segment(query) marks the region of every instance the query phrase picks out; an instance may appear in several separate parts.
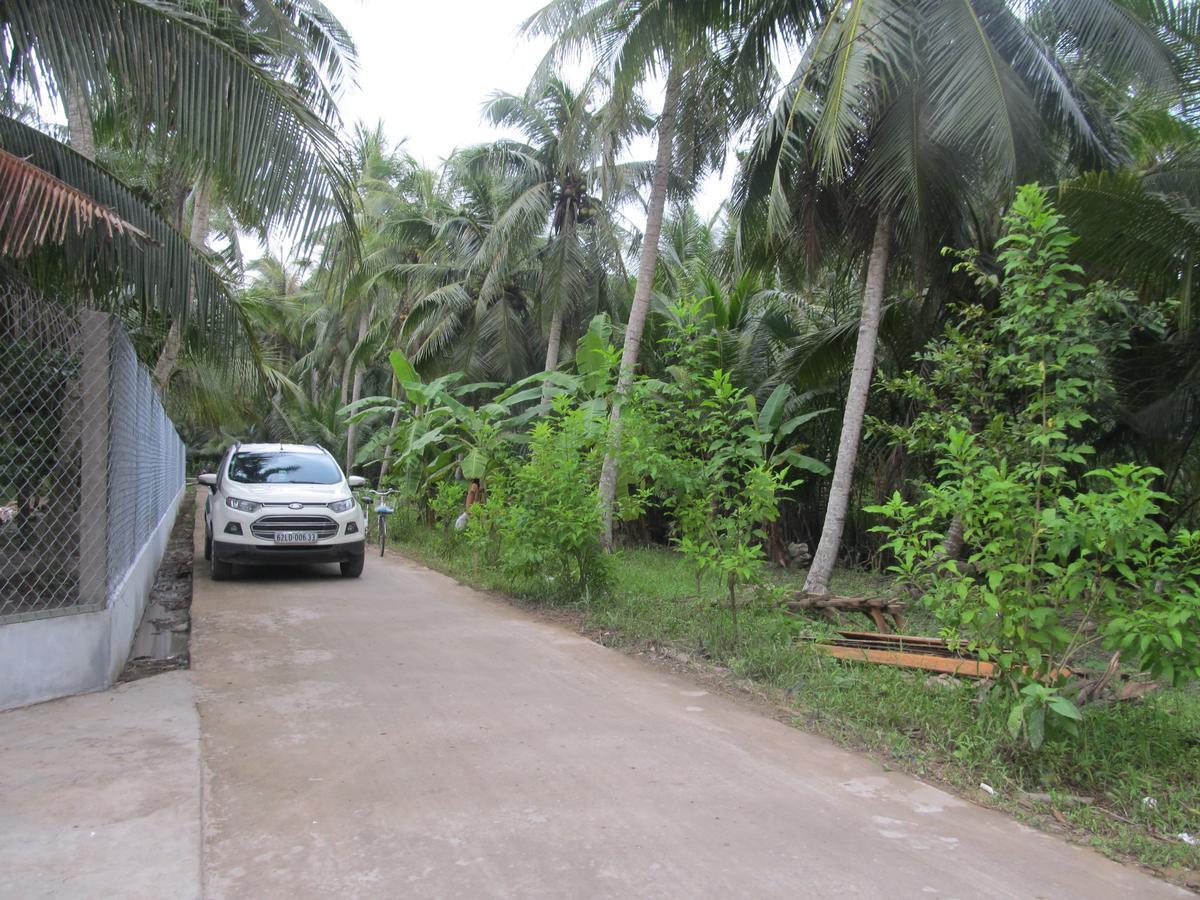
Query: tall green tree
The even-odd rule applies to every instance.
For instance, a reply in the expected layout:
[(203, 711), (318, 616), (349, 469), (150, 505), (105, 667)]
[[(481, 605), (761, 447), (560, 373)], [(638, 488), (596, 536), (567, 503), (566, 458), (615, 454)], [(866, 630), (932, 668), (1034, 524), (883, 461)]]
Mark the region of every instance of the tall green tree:
[[(824, 526), (805, 587), (811, 593), (827, 593), (847, 513), (872, 374), (889, 264), (898, 240), (918, 267), (941, 247), (946, 224), (969, 214), (972, 200), (1009, 193), (1016, 182), (1045, 175), (1061, 155), (1087, 167), (1108, 165), (1123, 157), (1117, 136), (1071, 79), (1068, 59), (1083, 57), (1118, 84), (1157, 90), (1173, 83), (1172, 55), (1154, 29), (1117, 0), (998, 2), (991, 0), (851, 0), (825, 6), (818, 17), (798, 19), (784, 4), (747, 4), (737, 30), (801, 34), (801, 60), (770, 120), (762, 127), (748, 161), (747, 195), (766, 200), (765, 226), (779, 234), (808, 230), (811, 244), (822, 210), (836, 208), (870, 227), (858, 229), (866, 262), (858, 337)], [(780, 18), (793, 20), (789, 28), (779, 28)]]
[(545, 371), (553, 371), (559, 364), (565, 319), (573, 312), (578, 319), (609, 271), (622, 269), (622, 239), (613, 208), (626, 197), (613, 187), (627, 182), (616, 159), (648, 122), (641, 109), (611, 104), (606, 108), (596, 108), (596, 95), (603, 86), (595, 75), (576, 91), (559, 77), (549, 78), (533, 95), (494, 94), (485, 107), (485, 116), (495, 125), (515, 128), (523, 134), (524, 142), (504, 140), (491, 145), (489, 152), (542, 204), (549, 231), (537, 300), (546, 326)]
[(656, 130), (656, 149), (633, 299), (625, 329), (621, 365), (611, 405), (609, 448), (601, 471), (600, 488), (605, 547), (611, 547), (621, 439), (621, 408), (633, 382), (650, 304), (660, 236), (670, 186), (687, 191), (704, 171), (723, 164), (725, 143), (758, 106), (773, 75), (763, 68), (728, 66), (712, 44), (714, 19), (723, 24), (730, 19), (724, 3), (673, 0), (633, 5), (622, 0), (554, 0), (527, 21), (523, 30), (530, 35), (552, 35), (556, 40), (543, 65), (545, 70), (583, 49), (592, 52), (609, 75), (616, 97), (632, 97), (639, 86), (660, 75), (666, 83)]
[[(383, 355), (382, 351), (396, 337), (403, 319), (405, 296), (395, 268), (405, 261), (405, 244), (398, 239), (398, 231), (411, 217), (413, 181), (420, 179), (420, 167), (411, 156), (389, 144), (381, 122), (370, 128), (357, 126), (350, 150), (356, 195), (355, 218), (350, 226), (340, 223), (329, 228), (324, 236), (322, 257), (315, 276), (326, 300), (336, 311), (341, 326), (338, 332), (342, 346), (342, 370), (339, 382), (342, 405), (359, 401), (370, 361)], [(357, 424), (349, 424), (346, 439), (346, 468), (354, 466), (358, 435)]]
[(411, 362), (424, 372), (437, 373), (460, 370), (477, 380), (516, 380), (535, 371), (537, 353), (533, 309), (540, 269), (536, 254), (544, 224), (539, 196), (519, 189), (493, 167), (480, 160), (481, 150), (474, 148), (449, 159), (440, 179), (437, 201), (423, 212), (423, 223), (434, 236), (417, 261), (399, 267), (414, 293), (414, 301), (403, 325), (402, 346)]

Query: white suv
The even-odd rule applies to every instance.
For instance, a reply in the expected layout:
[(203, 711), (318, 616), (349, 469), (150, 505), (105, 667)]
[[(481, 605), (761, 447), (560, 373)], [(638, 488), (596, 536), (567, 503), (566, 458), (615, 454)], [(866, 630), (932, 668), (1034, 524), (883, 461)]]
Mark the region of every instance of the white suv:
[(334, 458), (322, 447), (281, 444), (236, 444), (226, 452), (216, 473), (200, 475), (199, 482), (212, 488), (205, 505), (205, 551), (214, 581), (231, 577), (234, 564), (339, 563), (343, 576), (359, 577), (364, 565), (364, 516), (350, 489), (366, 483), (360, 476), (345, 477)]

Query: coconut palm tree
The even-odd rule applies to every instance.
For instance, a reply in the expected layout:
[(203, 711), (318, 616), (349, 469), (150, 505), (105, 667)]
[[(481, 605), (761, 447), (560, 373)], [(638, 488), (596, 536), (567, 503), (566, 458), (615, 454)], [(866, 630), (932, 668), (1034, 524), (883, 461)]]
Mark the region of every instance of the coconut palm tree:
[[(1062, 157), (1084, 166), (1100, 166), (1120, 160), (1123, 151), (1113, 131), (1070, 76), (1069, 58), (1083, 58), (1118, 83), (1156, 90), (1172, 83), (1172, 55), (1153, 29), (1116, 0), (1001, 2), (984, 0), (851, 0), (825, 6), (815, 19), (807, 11), (783, 33), (802, 34), (800, 63), (748, 157), (742, 196), (763, 200), (767, 211), (758, 219), (776, 234), (799, 233), (810, 247), (819, 244), (821, 220), (833, 210), (857, 236), (866, 263), (858, 335), (825, 522), (805, 590), (826, 593), (845, 521), (874, 362), (890, 258), (898, 241), (905, 242), (914, 265), (921, 266), (943, 245), (947, 227), (967, 216), (973, 199), (1006, 197), (1017, 182), (1047, 175)], [(747, 4), (733, 34), (768, 31), (782, 17), (796, 17), (785, 4)], [(751, 52), (748, 65), (762, 61)]]
[[(337, 326), (325, 329), (324, 338), (338, 338), (342, 365), (340, 381), (341, 405), (358, 402), (371, 361), (383, 357), (382, 349), (398, 331), (404, 307), (404, 292), (394, 267), (404, 261), (408, 247), (397, 239), (397, 228), (412, 217), (411, 185), (420, 176), (420, 167), (410, 155), (390, 145), (381, 122), (372, 127), (356, 126), (350, 151), (356, 196), (355, 220), (330, 226), (318, 238), (324, 249), (314, 277), (329, 305), (337, 312)], [(351, 422), (346, 435), (346, 468), (354, 465), (358, 434), (357, 425)]]
[(605, 546), (611, 548), (621, 433), (621, 406), (633, 383), (650, 303), (664, 212), (671, 184), (685, 193), (705, 171), (723, 164), (726, 142), (756, 110), (773, 78), (773, 69), (728, 65), (712, 43), (718, 26), (729, 23), (731, 10), (741, 5), (704, 0), (664, 0), (636, 5), (620, 0), (554, 0), (524, 23), (524, 32), (533, 35), (552, 35), (555, 40), (542, 65), (540, 77), (579, 50), (591, 50), (606, 71), (616, 98), (635, 97), (637, 87), (655, 76), (665, 76), (663, 104), (656, 128), (656, 150), (633, 300), (625, 328), (621, 365), (611, 404), (609, 446), (599, 478)]
[(402, 329), (402, 345), (409, 361), (425, 374), (464, 371), (472, 380), (514, 382), (536, 372), (540, 354), (535, 309), (546, 243), (545, 194), (538, 186), (512, 178), (492, 164), (492, 147), (476, 147), (460, 152), (447, 161), (440, 184), (440, 198), (422, 213), (422, 224), (433, 232), (433, 241), (417, 262), (401, 264), (395, 268), (412, 289), (415, 298)]
[(595, 74), (576, 92), (558, 76), (536, 84), (539, 93), (519, 95), (495, 92), (484, 107), (485, 117), (497, 126), (515, 128), (523, 134), (525, 142), (502, 140), (489, 145), (487, 154), (540, 201), (549, 232), (537, 300), (543, 316), (547, 318), (545, 371), (553, 371), (559, 363), (565, 318), (590, 319), (589, 302), (605, 274), (604, 265), (617, 272), (623, 268), (621, 235), (614, 211), (626, 196), (619, 188), (638, 167), (616, 162), (633, 137), (645, 130), (649, 122), (640, 106), (625, 104), (619, 107), (595, 108), (595, 93), (605, 85)]
[[(11, 260), (50, 245), (61, 245), (56, 262), (93, 291), (120, 290), (121, 300), (159, 309), (181, 322), (194, 321), (202, 328), (228, 330), (234, 319), (225, 283), (207, 253), (180, 232), (175, 223), (95, 161), (94, 119), (119, 111), (135, 148), (174, 147), (196, 172), (217, 180), (240, 218), (264, 229), (287, 222), (301, 234), (335, 213), (350, 218), (352, 196), (339, 152), (333, 96), (351, 44), (335, 18), (316, 0), (213, 0), (14, 0), (0, 8), (0, 50), (6, 60), (2, 96), (65, 100), (73, 148), (8, 116), (0, 116), (0, 147), (5, 175), (0, 182), (0, 243)], [(286, 49), (303, 45), (306, 53)]]

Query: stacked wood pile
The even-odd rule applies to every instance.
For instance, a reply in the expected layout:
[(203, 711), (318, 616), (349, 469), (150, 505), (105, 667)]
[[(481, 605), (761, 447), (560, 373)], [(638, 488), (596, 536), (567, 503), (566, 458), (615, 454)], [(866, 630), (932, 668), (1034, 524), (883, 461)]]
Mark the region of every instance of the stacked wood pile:
[[(811, 614), (816, 611), (835, 621), (841, 612), (861, 613), (874, 623), (879, 632), (839, 631), (836, 639), (816, 642), (817, 652), (839, 659), (925, 670), (953, 676), (990, 679), (997, 673), (993, 662), (981, 659), (962, 642), (927, 636), (903, 635), (904, 625), (904, 603), (896, 598), (880, 597), (843, 597), (830, 594), (817, 595), (799, 592), (779, 605), (793, 615)], [(1152, 691), (1158, 686), (1145, 676), (1121, 671), (1118, 652), (1103, 670), (1077, 666), (1060, 669), (1058, 674), (1066, 683), (1063, 690), (1080, 704), (1101, 700), (1134, 700)]]

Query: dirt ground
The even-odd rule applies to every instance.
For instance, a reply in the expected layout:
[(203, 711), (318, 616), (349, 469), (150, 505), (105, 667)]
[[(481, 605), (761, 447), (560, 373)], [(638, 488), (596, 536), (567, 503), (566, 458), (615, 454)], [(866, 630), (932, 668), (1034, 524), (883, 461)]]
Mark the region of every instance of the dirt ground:
[(190, 615), (192, 600), (195, 506), (195, 491), (189, 491), (182, 500), (162, 561), (159, 566), (139, 631), (135, 637), (129, 659), (118, 681), (127, 682), (168, 671), (188, 668), (190, 661), (189, 653)]

